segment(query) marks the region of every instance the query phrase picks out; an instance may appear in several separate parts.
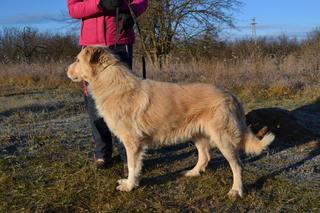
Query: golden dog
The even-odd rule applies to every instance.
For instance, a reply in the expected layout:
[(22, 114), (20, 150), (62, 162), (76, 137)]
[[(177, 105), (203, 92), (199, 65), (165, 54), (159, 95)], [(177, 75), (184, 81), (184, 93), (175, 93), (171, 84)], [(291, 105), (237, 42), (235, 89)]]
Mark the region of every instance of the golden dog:
[(104, 119), (111, 131), (121, 140), (125, 147), (127, 155), (129, 173), (128, 178), (119, 180), (117, 189), (121, 191), (130, 191), (138, 185), (138, 177), (141, 169), (143, 152), (145, 147), (174, 144), (181, 141), (185, 141), (190, 139), (194, 142), (198, 152), (198, 161), (194, 168), (184, 173), (187, 176), (197, 176), (206, 169), (210, 157), (209, 150), (214, 147), (218, 148), (229, 163), (233, 174), (233, 185), (228, 195), (232, 197), (242, 196), (243, 192), (241, 167), (237, 152), (242, 149), (251, 154), (259, 154), (274, 140), (274, 135), (270, 133), (264, 136), (262, 140), (256, 138), (246, 124), (244, 111), (238, 99), (232, 94), (207, 84), (175, 84), (141, 79), (133, 75), (127, 67), (113, 54), (107, 49), (100, 47), (86, 47), (79, 53), (75, 62), (69, 66), (67, 74), (70, 79), (75, 82), (88, 81), (90, 92), (94, 98), (98, 112)]

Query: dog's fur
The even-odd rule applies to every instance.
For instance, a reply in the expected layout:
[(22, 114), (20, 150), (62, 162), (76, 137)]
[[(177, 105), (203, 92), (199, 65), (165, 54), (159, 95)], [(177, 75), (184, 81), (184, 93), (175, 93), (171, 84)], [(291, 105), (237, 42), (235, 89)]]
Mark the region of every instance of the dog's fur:
[(261, 141), (255, 137), (247, 126), (245, 120), (245, 113), (239, 100), (232, 94), (207, 84), (175, 84), (141, 79), (130, 73), (128, 68), (120, 62), (118, 58), (108, 50), (101, 47), (86, 47), (78, 54), (76, 62), (70, 65), (67, 74), (70, 79), (77, 82), (84, 80), (88, 82), (90, 91), (94, 98), (98, 111), (104, 119), (110, 129), (122, 142), (126, 148), (129, 173), (128, 178), (119, 180), (117, 189), (121, 191), (130, 191), (138, 185), (138, 178), (141, 168), (142, 155), (145, 147), (167, 145), (191, 139), (195, 144), (198, 151), (198, 161), (194, 168), (186, 172), (185, 176), (198, 176), (200, 172), (205, 170), (210, 158), (209, 150), (214, 147), (218, 148), (230, 164), (234, 179), (232, 188), (229, 193), (230, 197), (242, 196), (243, 192), (241, 168), (237, 152), (241, 149), (250, 154), (259, 154), (275, 139), (272, 133), (265, 135)]

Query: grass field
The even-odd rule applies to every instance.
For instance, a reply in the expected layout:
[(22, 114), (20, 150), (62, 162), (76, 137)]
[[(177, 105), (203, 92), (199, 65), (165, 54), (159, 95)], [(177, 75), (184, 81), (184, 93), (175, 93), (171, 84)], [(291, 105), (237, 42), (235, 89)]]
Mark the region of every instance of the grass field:
[[(62, 77), (61, 78), (41, 77), (32, 74), (22, 77), (21, 73), (15, 72), (15, 76), (10, 76), (1, 82), (0, 103), (0, 212), (320, 212), (320, 149), (319, 145), (320, 129), (320, 88), (313, 77), (319, 72), (315, 72), (310, 76), (304, 76), (305, 86), (300, 87), (296, 80), (291, 84), (276, 84), (270, 87), (259, 84), (247, 86), (244, 80), (230, 88), (234, 92), (244, 101), (247, 113), (257, 109), (262, 110), (272, 108), (280, 109), (295, 117), (298, 126), (274, 124), (277, 138), (273, 145), (259, 157), (247, 156), (243, 155), (245, 196), (235, 201), (229, 200), (226, 195), (232, 185), (232, 173), (226, 161), (217, 150), (211, 151), (212, 158), (207, 172), (196, 178), (186, 178), (180, 173), (196, 164), (197, 154), (193, 144), (188, 142), (182, 144), (158, 149), (152, 149), (147, 152), (141, 177), (141, 186), (130, 193), (116, 191), (116, 180), (122, 178), (123, 166), (116, 152), (114, 154), (114, 166), (106, 170), (96, 170), (92, 163), (92, 144), (88, 118), (84, 108), (82, 95), (79, 88)], [(196, 79), (194, 73), (192, 79), (189, 75), (173, 76), (175, 81), (198, 81), (209, 82), (207, 78), (203, 80), (200, 74)], [(170, 70), (155, 78), (168, 79), (172, 73)], [(228, 87), (226, 80), (222, 86)], [(220, 76), (216, 80), (225, 78)], [(49, 65), (45, 69), (51, 69)]]

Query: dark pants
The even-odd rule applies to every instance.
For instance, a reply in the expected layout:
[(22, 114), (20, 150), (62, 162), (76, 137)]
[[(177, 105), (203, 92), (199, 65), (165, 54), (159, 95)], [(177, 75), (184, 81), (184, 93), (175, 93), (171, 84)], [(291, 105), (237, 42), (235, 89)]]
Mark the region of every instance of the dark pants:
[[(85, 100), (85, 105), (87, 109), (89, 116), (90, 123), (92, 130), (93, 138), (95, 146), (94, 151), (94, 159), (102, 158), (106, 160), (111, 159), (112, 153), (112, 144), (114, 143), (122, 160), (126, 163), (126, 153), (123, 144), (119, 142), (117, 138), (114, 138), (114, 141), (110, 131), (103, 119), (98, 115), (94, 101), (91, 95), (89, 94), (87, 89), (88, 83), (84, 82), (83, 92)], [(126, 63), (131, 70), (132, 68), (132, 44), (128, 45), (119, 45), (116, 47), (108, 47), (113, 50), (115, 54), (119, 56), (121, 60)]]

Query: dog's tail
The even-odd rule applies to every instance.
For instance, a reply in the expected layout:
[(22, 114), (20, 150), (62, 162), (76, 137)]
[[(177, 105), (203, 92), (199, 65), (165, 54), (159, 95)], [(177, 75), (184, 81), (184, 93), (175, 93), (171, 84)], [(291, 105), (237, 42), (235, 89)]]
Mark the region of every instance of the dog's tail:
[(247, 154), (259, 155), (265, 149), (272, 143), (275, 137), (274, 134), (270, 133), (268, 133), (260, 140), (249, 130), (247, 134), (245, 136), (242, 145), (242, 147)]

